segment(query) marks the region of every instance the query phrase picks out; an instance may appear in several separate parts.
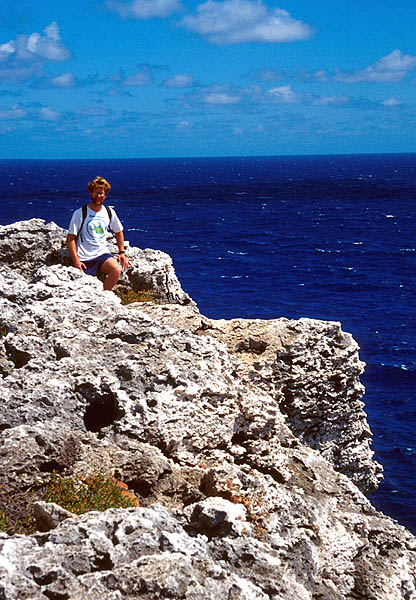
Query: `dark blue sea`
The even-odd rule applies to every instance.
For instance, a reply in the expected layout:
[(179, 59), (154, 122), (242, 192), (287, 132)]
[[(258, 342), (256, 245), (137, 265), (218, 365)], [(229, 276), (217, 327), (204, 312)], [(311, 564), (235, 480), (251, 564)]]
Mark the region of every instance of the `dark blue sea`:
[(49, 161), (0, 161), (0, 224), (36, 217), (67, 227), (73, 209), (87, 202), (86, 183), (99, 173), (111, 181), (113, 188), (107, 204), (114, 205), (124, 224), (126, 237), (133, 246), (158, 248), (170, 254), (183, 288), (196, 300), (202, 313), (212, 318), (313, 318), (341, 321), (344, 330), (351, 332), (361, 347), (361, 358), (368, 364), (362, 380), (366, 388), (365, 402), (377, 459), (385, 468), (385, 481), (371, 498), (374, 505), (416, 533), (416, 334), (416, 154), (331, 156)]

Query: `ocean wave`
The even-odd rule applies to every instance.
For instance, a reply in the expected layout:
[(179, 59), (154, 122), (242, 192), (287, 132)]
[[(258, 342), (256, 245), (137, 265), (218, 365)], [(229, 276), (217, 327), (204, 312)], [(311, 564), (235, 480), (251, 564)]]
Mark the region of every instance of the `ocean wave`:
[(413, 390), (416, 383), (416, 363), (385, 363), (381, 362), (374, 365), (367, 364), (365, 379), (374, 381), (379, 385), (384, 386), (386, 390), (392, 388), (401, 389), (405, 388), (408, 394), (412, 388)]
[(404, 371), (410, 371), (408, 372), (414, 371), (416, 374), (416, 368), (412, 368), (412, 366), (411, 365), (407, 365), (403, 363), (399, 364), (393, 364), (379, 363), (382, 368), (390, 370), (394, 370), (398, 369)]
[(328, 254), (335, 253), (339, 253), (343, 252), (339, 249), (329, 249), (315, 248), (315, 251), (321, 253), (330, 253)]

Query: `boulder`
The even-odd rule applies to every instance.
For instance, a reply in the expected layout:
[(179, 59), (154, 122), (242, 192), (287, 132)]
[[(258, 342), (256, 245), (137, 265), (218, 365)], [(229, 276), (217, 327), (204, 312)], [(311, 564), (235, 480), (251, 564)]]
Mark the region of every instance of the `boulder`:
[(37, 527), (41, 531), (48, 531), (57, 527), (59, 523), (60, 523), (66, 519), (75, 516), (74, 514), (55, 503), (51, 502), (38, 501), (33, 503), (33, 509)]

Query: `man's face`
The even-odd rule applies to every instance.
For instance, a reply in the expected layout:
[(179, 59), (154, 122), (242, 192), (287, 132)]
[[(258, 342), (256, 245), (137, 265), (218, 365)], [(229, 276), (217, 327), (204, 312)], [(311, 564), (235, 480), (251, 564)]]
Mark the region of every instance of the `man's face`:
[(90, 193), (92, 205), (93, 204), (96, 206), (100, 206), (104, 203), (106, 196), (106, 192), (104, 187), (95, 187)]

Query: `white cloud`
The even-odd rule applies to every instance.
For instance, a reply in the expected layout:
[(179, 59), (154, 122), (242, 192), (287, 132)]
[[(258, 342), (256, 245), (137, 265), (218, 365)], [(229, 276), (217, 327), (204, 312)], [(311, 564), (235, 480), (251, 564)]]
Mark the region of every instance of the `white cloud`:
[(226, 0), (220, 1), (209, 0), (197, 6), (196, 14), (186, 16), (181, 20), (181, 25), (195, 32), (207, 37), (210, 42), (221, 44), (228, 44), (244, 42), (262, 42), (277, 43), (308, 39), (312, 36), (312, 29), (307, 25), (292, 18), (288, 12), (282, 9), (269, 9), (263, 4), (263, 0)]
[(27, 113), (25, 109), (24, 109), (18, 105), (15, 105), (9, 109), (4, 110), (0, 110), (0, 120), (18, 120), (26, 117)]
[(185, 120), (183, 120), (178, 123), (177, 128), (180, 130), (187, 130), (191, 128), (192, 127), (189, 121)]
[(59, 25), (54, 21), (43, 30), (43, 35), (36, 32), (29, 35), (24, 34), (20, 35), (15, 39), (0, 45), (0, 64), (4, 65), (0, 70), (0, 79), (7, 82), (16, 83), (27, 80), (34, 77), (43, 77), (43, 66), (45, 62), (56, 62), (63, 61), (71, 57), (71, 53), (63, 44), (60, 36)]
[(375, 63), (361, 70), (354, 72), (346, 73), (338, 70), (335, 75), (335, 80), (346, 83), (367, 82), (397, 82), (402, 80), (407, 76), (408, 72), (416, 68), (416, 56), (408, 55), (403, 54), (400, 50), (396, 49), (386, 56), (381, 58)]
[(152, 83), (152, 76), (148, 70), (144, 70), (128, 77), (124, 79), (123, 84), (126, 86), (131, 86), (131, 87), (147, 85)]
[(112, 88), (107, 90), (106, 95), (110, 97), (123, 96), (125, 96), (128, 97), (133, 95), (129, 92), (125, 90), (123, 90), (119, 88)]
[(36, 32), (29, 35), (24, 34), (17, 36), (16, 40), (12, 40), (0, 46), (0, 59), (9, 61), (11, 60), (23, 62), (30, 62), (38, 60), (45, 61), (62, 61), (68, 59), (71, 55), (69, 51), (63, 44), (60, 36), (59, 27), (56, 22), (53, 22), (43, 30), (44, 36)]
[(179, 74), (163, 82), (163, 86), (170, 88), (184, 88), (192, 86), (194, 82), (193, 76), (189, 74)]
[(292, 104), (300, 102), (300, 98), (293, 90), (290, 85), (284, 85), (286, 86), (281, 86), (270, 89), (267, 93), (269, 96), (275, 102), (287, 104)]
[(385, 106), (390, 107), (398, 106), (403, 104), (403, 101), (400, 100), (392, 97), (385, 100), (381, 103)]
[(2, 60), (6, 59), (15, 53), (16, 49), (16, 45), (14, 41), (11, 41), (0, 45), (0, 60)]
[(336, 106), (343, 105), (349, 102), (349, 98), (346, 96), (324, 96), (322, 97), (316, 98), (313, 103), (315, 105), (321, 106), (336, 105)]
[(386, 56), (376, 62), (374, 66), (375, 70), (380, 71), (408, 71), (412, 70), (416, 68), (416, 57), (409, 55), (403, 55), (400, 50), (396, 49)]
[(53, 85), (59, 88), (67, 88), (74, 87), (75, 83), (75, 79), (72, 73), (67, 72), (60, 75), (52, 79), (51, 82)]
[(314, 79), (321, 82), (326, 82), (329, 80), (325, 70), (319, 70), (314, 73)]
[(239, 96), (234, 95), (224, 92), (210, 92), (204, 96), (203, 100), (206, 104), (221, 105), (227, 105), (239, 103), (241, 99)]
[(148, 19), (156, 17), (162, 18), (170, 15), (180, 10), (181, 8), (181, 3), (177, 0), (135, 0), (131, 2), (123, 2), (112, 0), (108, 0), (106, 4), (107, 8), (119, 13), (122, 17), (126, 18), (131, 17), (139, 19)]
[(39, 115), (41, 120), (52, 121), (56, 121), (60, 119), (61, 115), (59, 112), (54, 110), (47, 107), (42, 107), (39, 113)]
[(309, 72), (306, 68), (302, 68), (299, 73), (298, 77), (304, 81), (315, 81), (323, 83), (330, 81), (330, 79), (325, 70), (323, 69), (312, 72)]

